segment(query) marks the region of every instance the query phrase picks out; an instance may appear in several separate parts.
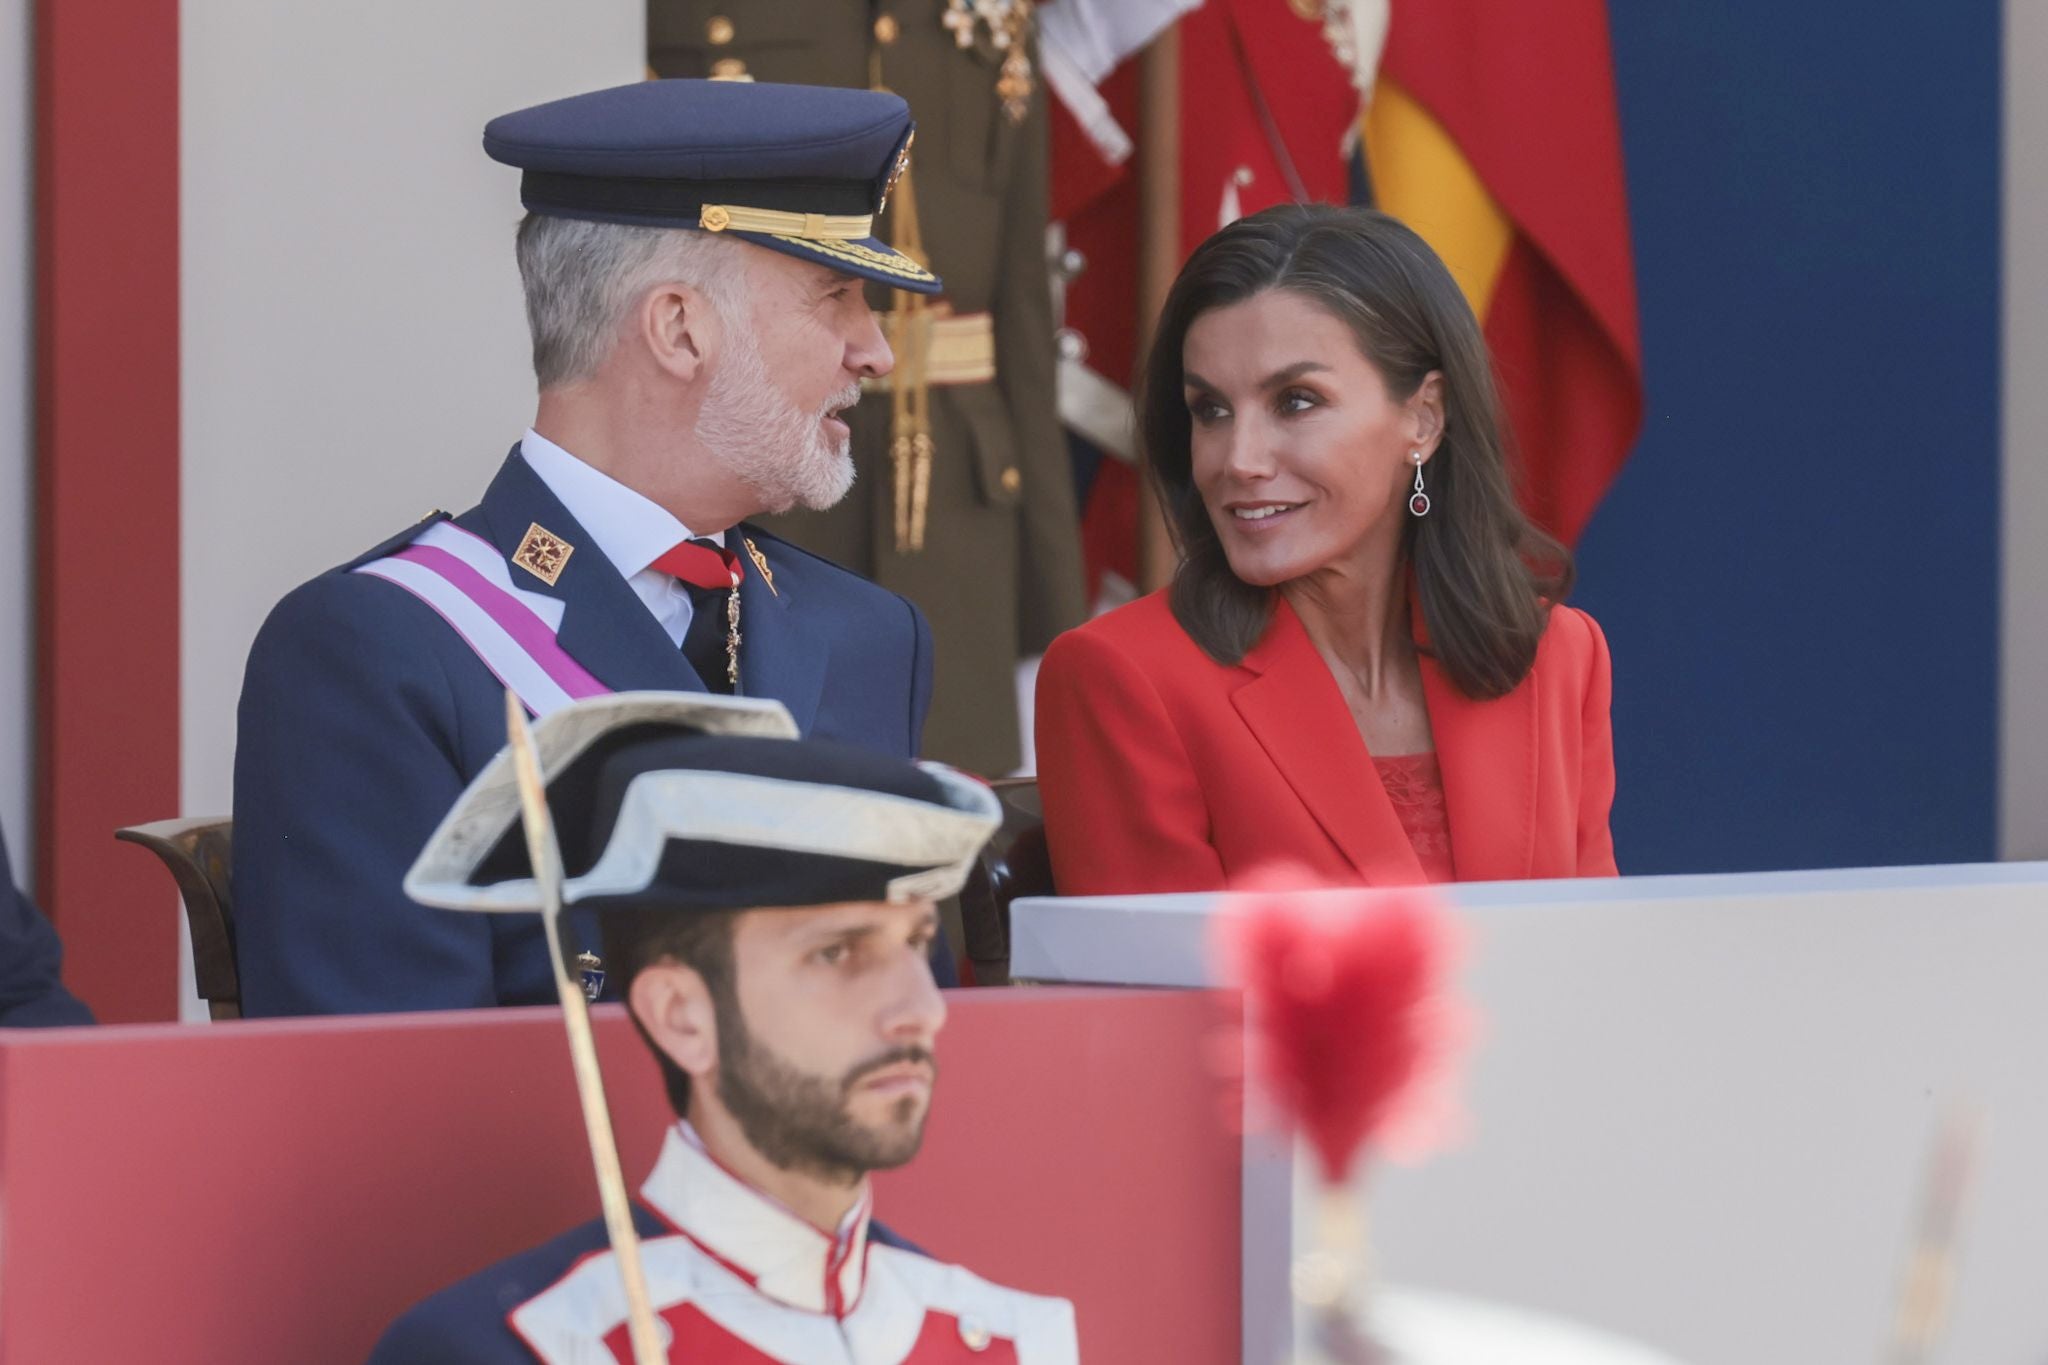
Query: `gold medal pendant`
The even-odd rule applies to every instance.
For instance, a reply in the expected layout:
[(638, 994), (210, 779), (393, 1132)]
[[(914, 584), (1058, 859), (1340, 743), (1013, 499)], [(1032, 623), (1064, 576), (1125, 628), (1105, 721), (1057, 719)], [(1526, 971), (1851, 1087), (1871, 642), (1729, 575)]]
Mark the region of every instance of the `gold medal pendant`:
[(1033, 18), (1034, 0), (949, 0), (942, 22), (962, 50), (974, 47), (978, 28), (985, 28), (991, 47), (1004, 56), (995, 90), (1011, 124), (1023, 122), (1036, 84), (1028, 52), (1028, 38)]

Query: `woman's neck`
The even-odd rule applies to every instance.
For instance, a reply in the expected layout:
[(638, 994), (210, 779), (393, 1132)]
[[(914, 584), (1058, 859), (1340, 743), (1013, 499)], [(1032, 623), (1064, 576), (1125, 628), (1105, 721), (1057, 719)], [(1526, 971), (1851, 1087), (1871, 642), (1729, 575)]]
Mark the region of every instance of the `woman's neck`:
[(1332, 668), (1350, 676), (1367, 701), (1380, 697), (1413, 667), (1415, 654), (1410, 617), (1405, 555), (1400, 550), (1364, 557), (1364, 561), (1334, 564), (1282, 585), (1280, 590), (1300, 620), (1312, 643)]

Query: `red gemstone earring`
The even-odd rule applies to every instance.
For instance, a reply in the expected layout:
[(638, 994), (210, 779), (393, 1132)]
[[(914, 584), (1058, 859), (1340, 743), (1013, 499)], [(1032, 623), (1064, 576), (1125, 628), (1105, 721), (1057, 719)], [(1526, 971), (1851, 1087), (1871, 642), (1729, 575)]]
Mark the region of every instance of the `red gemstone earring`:
[(1408, 502), (1408, 507), (1412, 515), (1419, 518), (1424, 516), (1430, 511), (1431, 501), (1425, 491), (1422, 470), (1423, 454), (1417, 450), (1411, 452), (1411, 459), (1415, 462), (1416, 468), (1412, 495)]

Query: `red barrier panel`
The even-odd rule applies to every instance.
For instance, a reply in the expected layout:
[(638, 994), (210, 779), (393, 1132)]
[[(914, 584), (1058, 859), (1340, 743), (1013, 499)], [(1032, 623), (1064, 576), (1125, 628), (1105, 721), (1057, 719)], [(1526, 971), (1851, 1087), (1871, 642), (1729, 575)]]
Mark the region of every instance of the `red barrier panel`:
[[(149, 1360), (153, 1365), (360, 1362), (388, 1320), (431, 1290), (598, 1213), (564, 1036), (552, 1009), (0, 1034), (0, 1365)], [(1008, 1285), (1074, 1300), (1085, 1361), (1225, 1365), (1239, 1348), (1240, 1141), (1229, 1129), (1209, 1062), (1219, 1014), (1206, 994), (1045, 988), (951, 993), (936, 1110), (919, 1160), (879, 1182), (877, 1216), (926, 1248)], [(599, 1045), (626, 1167), (635, 1184), (651, 1163), (668, 1113), (654, 1064), (616, 1006), (597, 1010)]]

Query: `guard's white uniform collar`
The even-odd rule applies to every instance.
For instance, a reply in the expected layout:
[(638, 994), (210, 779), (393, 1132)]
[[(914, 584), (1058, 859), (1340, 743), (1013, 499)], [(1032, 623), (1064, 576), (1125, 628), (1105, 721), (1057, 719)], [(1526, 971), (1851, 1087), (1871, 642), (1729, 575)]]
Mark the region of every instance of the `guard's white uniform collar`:
[(844, 1317), (860, 1299), (867, 1261), (866, 1249), (873, 1194), (867, 1184), (835, 1234), (828, 1234), (734, 1175), (710, 1155), (688, 1121), (679, 1121), (668, 1131), (659, 1159), (640, 1193), (655, 1212), (769, 1297), (795, 1308)]

